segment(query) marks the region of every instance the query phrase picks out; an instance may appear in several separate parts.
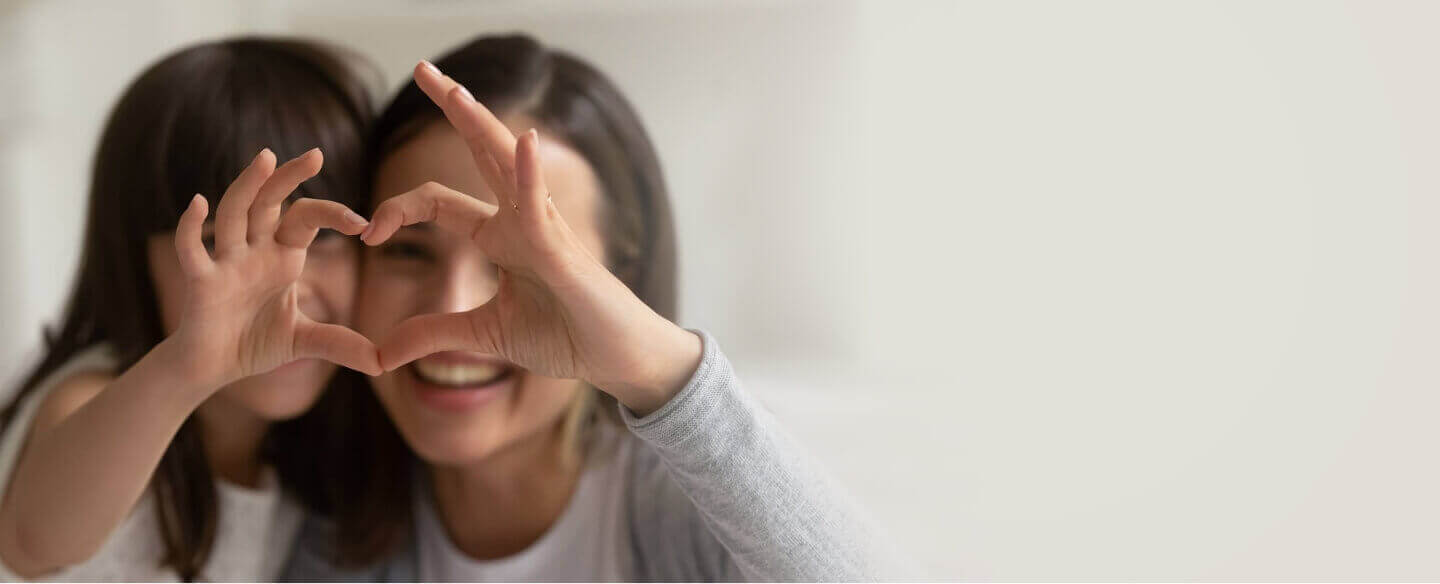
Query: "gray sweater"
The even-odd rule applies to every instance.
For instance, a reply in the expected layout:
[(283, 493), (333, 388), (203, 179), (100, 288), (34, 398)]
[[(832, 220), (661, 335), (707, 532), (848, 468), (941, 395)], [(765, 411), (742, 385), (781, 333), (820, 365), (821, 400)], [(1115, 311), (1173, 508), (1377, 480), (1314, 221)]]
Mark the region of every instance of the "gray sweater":
[[(860, 511), (759, 404), (742, 390), (731, 366), (710, 335), (697, 330), (703, 341), (703, 360), (685, 387), (662, 408), (640, 419), (621, 405), (623, 422), (642, 443), (630, 460), (628, 506), (637, 581), (852, 581), (897, 578), (895, 557)], [(414, 542), (390, 557), (362, 569), (339, 569), (327, 560), (334, 528), (321, 519), (307, 520), (282, 579), (293, 581), (414, 581), (418, 573)]]

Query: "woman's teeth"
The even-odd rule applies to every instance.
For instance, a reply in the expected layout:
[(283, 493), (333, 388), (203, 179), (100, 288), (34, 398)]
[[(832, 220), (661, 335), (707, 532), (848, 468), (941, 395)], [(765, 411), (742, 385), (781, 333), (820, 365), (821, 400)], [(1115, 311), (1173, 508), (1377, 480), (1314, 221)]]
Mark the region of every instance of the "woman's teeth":
[(485, 364), (448, 364), (433, 362), (428, 362), (422, 359), (414, 363), (417, 375), (424, 381), (435, 384), (458, 386), (468, 386), (483, 385), (501, 376), (506, 370), (496, 366)]

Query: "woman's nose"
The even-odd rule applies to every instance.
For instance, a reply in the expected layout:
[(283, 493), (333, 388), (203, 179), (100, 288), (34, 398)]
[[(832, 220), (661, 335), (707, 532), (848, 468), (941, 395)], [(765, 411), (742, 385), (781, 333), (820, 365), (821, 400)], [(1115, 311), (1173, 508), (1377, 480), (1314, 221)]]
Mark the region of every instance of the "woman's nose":
[(477, 308), (493, 297), (499, 287), (491, 267), (480, 262), (468, 261), (452, 265), (448, 271), (441, 290), (434, 297), (435, 306), (429, 307), (431, 312), (445, 313), (462, 312)]
[(296, 282), (297, 298), (297, 304), (301, 313), (315, 321), (325, 323), (334, 322), (335, 316), (331, 312), (327, 304), (323, 299), (314, 282), (309, 277), (303, 277)]

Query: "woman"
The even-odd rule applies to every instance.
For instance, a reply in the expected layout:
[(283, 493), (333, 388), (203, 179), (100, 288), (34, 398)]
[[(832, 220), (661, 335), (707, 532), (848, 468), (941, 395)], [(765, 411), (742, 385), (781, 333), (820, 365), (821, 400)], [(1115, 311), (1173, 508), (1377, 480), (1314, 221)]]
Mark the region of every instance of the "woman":
[[(291, 421), (314, 405), (339, 365), (378, 373), (374, 344), (348, 328), (359, 252), (351, 240), (315, 234), (322, 227), (357, 235), (368, 223), (345, 206), (363, 204), (369, 185), (363, 165), (365, 133), (372, 113), (367, 92), (347, 56), (315, 43), (275, 39), (235, 39), (185, 48), (150, 67), (127, 89), (107, 121), (95, 159), (80, 272), (59, 330), (49, 337), (46, 355), (7, 408), (0, 450), (0, 575), (7, 579), (108, 580), (269, 580), (275, 578), (301, 521), (300, 509), (281, 488), (292, 480), (273, 465), (303, 469), (309, 430)], [(223, 193), (211, 224), (205, 198)], [(296, 157), (277, 168), (277, 154)], [(295, 192), (327, 199), (293, 198)]]
[[(332, 524), (311, 523), (286, 574), (288, 579), (445, 580), (850, 580), (874, 578), (885, 569), (872, 532), (766, 413), (744, 392), (712, 337), (674, 325), (674, 245), (665, 190), (653, 149), (632, 108), (607, 78), (581, 61), (517, 36), (481, 38), (437, 60), (439, 69), (423, 62), (377, 123), (377, 206), (367, 232), (356, 328), (379, 343), (384, 374), (372, 380), (375, 395), (395, 427), (378, 425), (352, 438), (350, 450), (366, 452), (370, 483), (357, 481), (332, 504)], [(372, 407), (358, 415), (383, 422)], [(399, 434), (414, 454), (392, 443)]]

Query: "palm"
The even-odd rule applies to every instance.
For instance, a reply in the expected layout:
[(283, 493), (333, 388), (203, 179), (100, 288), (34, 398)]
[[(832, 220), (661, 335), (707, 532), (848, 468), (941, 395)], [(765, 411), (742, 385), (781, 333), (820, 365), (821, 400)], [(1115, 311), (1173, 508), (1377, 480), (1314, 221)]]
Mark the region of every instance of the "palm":
[(586, 376), (583, 358), (575, 354), (572, 333), (563, 315), (563, 307), (543, 284), (508, 271), (506, 279), (495, 298), (493, 316), (489, 319), (483, 311), (470, 314), (476, 334), (490, 338), (502, 357), (525, 368), (551, 377), (566, 378), (581, 378)]
[(216, 340), (216, 354), (230, 353), (228, 360), (236, 364), (236, 374), (242, 377), (262, 373), (292, 360), (293, 337), (303, 318), (298, 308), (298, 295), (295, 283), (299, 277), (306, 254), (300, 250), (280, 250), (277, 254), (267, 250), (226, 265), (217, 265), (216, 273), (193, 282), (192, 304), (186, 312), (185, 319), (195, 321), (202, 332), (199, 336)]
[(338, 326), (313, 322), (299, 310), (297, 284), (304, 267), (307, 248), (320, 227), (330, 228), (353, 234), (363, 229), (364, 221), (336, 202), (300, 199), (282, 214), (280, 209), (286, 197), (303, 181), (318, 173), (322, 158), (316, 150), (275, 169), (273, 154), (262, 152), (222, 197), (216, 217), (214, 258), (200, 244), (200, 231), (209, 208), (198, 194), (181, 218), (175, 239), (187, 283), (186, 303), (177, 332), (195, 351), (194, 365), (199, 375), (218, 384), (267, 371), (300, 358), (318, 357), (367, 372), (378, 372), (378, 358), (371, 343), (357, 333)]

